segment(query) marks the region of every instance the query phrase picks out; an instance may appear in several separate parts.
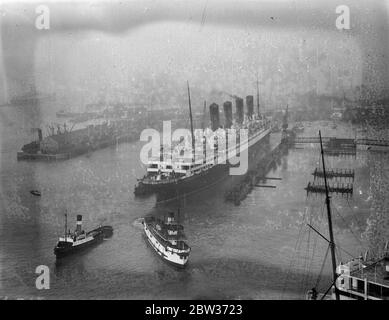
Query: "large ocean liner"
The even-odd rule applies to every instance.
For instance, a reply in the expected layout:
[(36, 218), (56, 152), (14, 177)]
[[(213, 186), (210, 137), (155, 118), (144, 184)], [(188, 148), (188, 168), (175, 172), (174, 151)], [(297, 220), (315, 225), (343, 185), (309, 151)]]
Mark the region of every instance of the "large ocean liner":
[[(269, 144), (269, 138), (271, 131), (271, 121), (260, 113), (258, 87), (257, 91), (257, 112), (254, 114), (254, 97), (250, 95), (246, 97), (246, 112), (244, 112), (244, 99), (233, 95), (236, 109), (235, 118), (233, 120), (232, 101), (227, 101), (223, 103), (224, 116), (225, 120), (223, 126), (220, 121), (219, 104), (213, 103), (209, 106), (211, 127), (201, 131), (201, 136), (196, 135), (193, 129), (192, 112), (191, 107), (189, 85), (188, 86), (188, 94), (191, 131), (190, 135), (181, 141), (182, 149), (161, 145), (159, 157), (149, 158), (146, 175), (139, 180), (134, 192), (137, 196), (152, 193), (164, 193), (175, 194), (178, 189), (183, 193), (188, 193), (216, 183), (228, 175), (231, 167), (240, 165), (239, 163), (232, 165), (229, 159), (235, 155), (239, 156), (247, 150), (248, 158), (248, 169), (254, 164), (258, 154), (264, 154)], [(236, 145), (228, 146), (230, 139), (227, 135), (231, 128), (236, 135)], [(241, 129), (244, 129), (247, 135), (241, 135)], [(184, 150), (187, 145), (193, 153)], [(203, 142), (196, 144), (195, 140)], [(208, 149), (210, 144), (212, 152)]]

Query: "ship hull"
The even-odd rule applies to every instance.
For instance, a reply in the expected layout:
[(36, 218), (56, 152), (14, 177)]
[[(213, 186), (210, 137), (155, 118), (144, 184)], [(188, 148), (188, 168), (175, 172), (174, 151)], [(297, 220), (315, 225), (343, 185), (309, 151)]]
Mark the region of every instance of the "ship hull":
[(87, 242), (85, 242), (79, 245), (76, 245), (67, 247), (63, 247), (59, 248), (57, 246), (54, 250), (54, 253), (58, 259), (59, 258), (64, 257), (73, 254), (78, 253), (92, 247), (93, 246), (98, 244), (103, 241), (104, 237), (102, 233), (101, 233)]
[[(220, 182), (229, 176), (231, 165), (229, 164), (219, 164), (206, 171), (190, 177), (170, 183), (161, 183), (147, 184), (140, 181), (135, 190), (135, 195), (152, 194), (154, 193), (162, 196), (162, 198), (168, 198), (177, 195), (178, 191), (181, 194), (188, 194), (208, 188)], [(270, 129), (269, 132), (261, 139), (249, 147), (248, 158), (248, 171), (254, 168), (262, 156), (268, 152), (269, 145)], [(233, 176), (234, 180), (239, 180), (239, 177), (244, 177), (244, 173), (240, 176)]]

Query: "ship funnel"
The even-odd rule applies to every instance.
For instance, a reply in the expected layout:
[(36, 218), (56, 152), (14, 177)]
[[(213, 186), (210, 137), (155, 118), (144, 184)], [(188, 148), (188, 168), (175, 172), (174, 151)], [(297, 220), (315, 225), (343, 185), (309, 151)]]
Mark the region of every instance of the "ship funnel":
[(248, 95), (250, 96), (246, 96), (246, 102), (247, 110), (247, 114), (249, 118), (252, 118), (254, 111), (254, 99), (252, 95)]
[(161, 144), (160, 147), (160, 162), (163, 162), (164, 160), (164, 151), (163, 144)]
[(227, 101), (225, 102), (224, 102), (223, 106), (225, 118), (225, 128), (230, 128), (232, 124), (232, 105), (231, 101)]
[(38, 138), (39, 142), (41, 142), (43, 138), (42, 135), (42, 129), (40, 128), (36, 129), (38, 130)]
[(76, 230), (77, 233), (80, 234), (82, 230), (82, 215), (77, 215)]
[(243, 123), (243, 99), (238, 97), (235, 98), (236, 110), (236, 121), (241, 124)]
[(212, 103), (209, 108), (210, 111), (211, 127), (213, 131), (217, 130), (220, 126), (219, 111), (219, 107), (216, 103)]

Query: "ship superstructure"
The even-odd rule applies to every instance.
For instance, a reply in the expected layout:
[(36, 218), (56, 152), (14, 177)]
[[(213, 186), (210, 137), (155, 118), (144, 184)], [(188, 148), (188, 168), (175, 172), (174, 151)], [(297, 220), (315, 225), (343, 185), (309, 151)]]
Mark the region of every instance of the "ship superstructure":
[(383, 257), (376, 259), (367, 259), (366, 256), (351, 260), (346, 263), (340, 263), (337, 268), (337, 273), (338, 277), (336, 287), (342, 300), (389, 300), (389, 254), (386, 244), (386, 249)]

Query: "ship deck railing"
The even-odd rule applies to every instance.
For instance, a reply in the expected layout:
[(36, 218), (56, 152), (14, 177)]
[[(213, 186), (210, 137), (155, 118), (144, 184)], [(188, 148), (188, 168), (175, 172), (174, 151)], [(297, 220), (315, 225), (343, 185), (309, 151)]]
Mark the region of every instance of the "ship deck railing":
[[(366, 277), (365, 278), (361, 278), (349, 275), (341, 274), (338, 280), (337, 288), (352, 295), (360, 297), (366, 300), (389, 300), (389, 286), (384, 284), (371, 281)], [(341, 283), (339, 286), (339, 282)]]
[(153, 185), (166, 184), (176, 183), (183, 179), (183, 178), (187, 176), (182, 176), (184, 177), (174, 178), (163, 178), (159, 180), (150, 178), (146, 178), (142, 179), (142, 183), (149, 184)]

